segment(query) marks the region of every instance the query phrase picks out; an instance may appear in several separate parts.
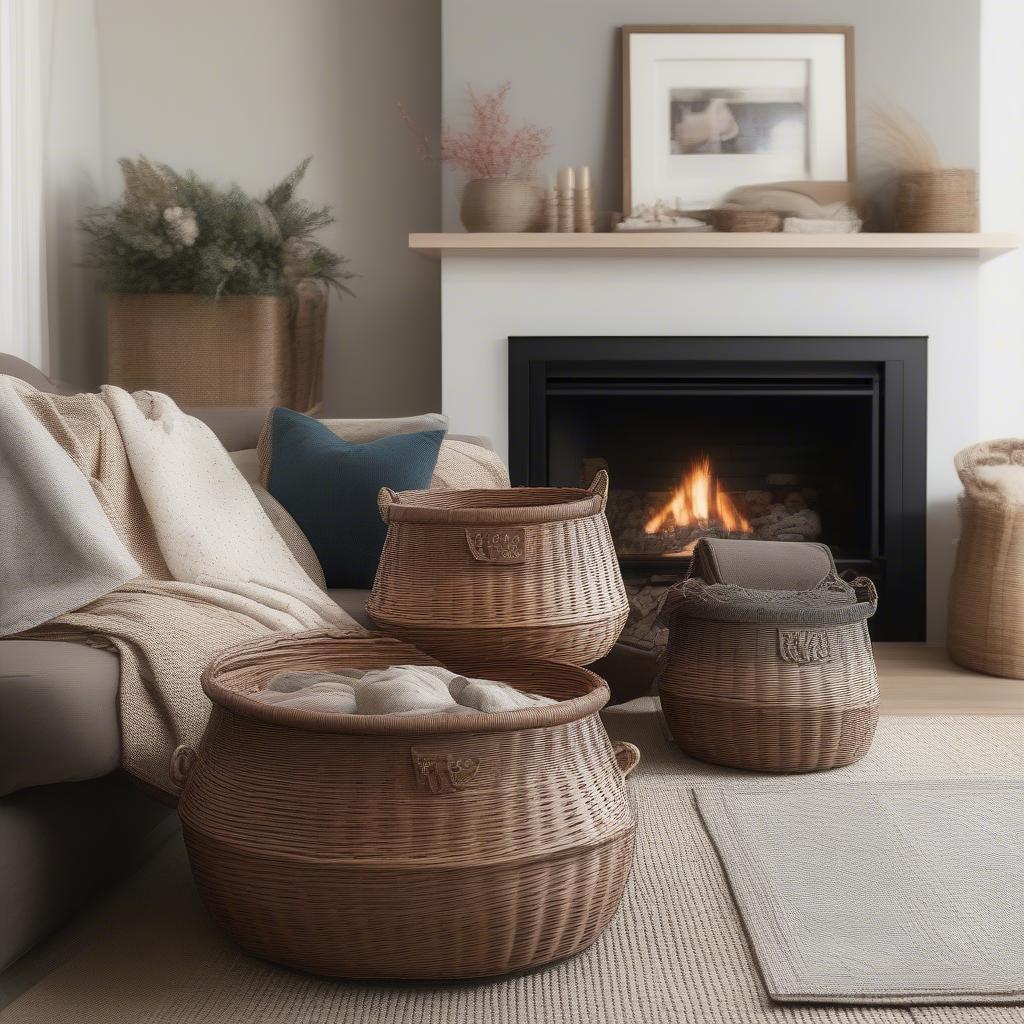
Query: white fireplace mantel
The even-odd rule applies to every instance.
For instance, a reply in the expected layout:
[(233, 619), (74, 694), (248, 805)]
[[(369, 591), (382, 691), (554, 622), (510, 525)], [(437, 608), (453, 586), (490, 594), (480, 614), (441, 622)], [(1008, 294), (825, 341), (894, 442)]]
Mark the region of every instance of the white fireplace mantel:
[(781, 260), (767, 255), (719, 253), (714, 259), (666, 259), (663, 253), (605, 253), (600, 260), (568, 252), (523, 255), (498, 251), (442, 255), (442, 405), (454, 431), (492, 436), (501, 455), (508, 456), (508, 336), (715, 337), (927, 336), (928, 344), (927, 502), (928, 641), (940, 642), (944, 634), (947, 591), (957, 532), (956, 501), (960, 488), (952, 463), (955, 452), (980, 438), (980, 382), (985, 358), (993, 358), (979, 339), (979, 283), (984, 265), (970, 249), (938, 259), (915, 250), (877, 259), (854, 255), (823, 258), (805, 252)]

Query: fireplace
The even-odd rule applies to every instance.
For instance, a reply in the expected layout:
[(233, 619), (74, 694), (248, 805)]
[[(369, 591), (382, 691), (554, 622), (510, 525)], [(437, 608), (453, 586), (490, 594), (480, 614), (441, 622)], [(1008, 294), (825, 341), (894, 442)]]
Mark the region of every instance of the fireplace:
[(823, 542), (830, 547), (841, 573), (873, 577), (880, 593), (880, 608), (871, 628), (876, 639), (923, 640), (925, 629), (925, 555), (926, 338), (509, 338), (509, 453), (513, 484), (585, 485), (601, 467), (607, 469), (612, 480), (607, 513), (624, 575), (632, 593), (643, 592), (647, 584), (664, 585), (686, 571), (694, 542), (701, 536)]

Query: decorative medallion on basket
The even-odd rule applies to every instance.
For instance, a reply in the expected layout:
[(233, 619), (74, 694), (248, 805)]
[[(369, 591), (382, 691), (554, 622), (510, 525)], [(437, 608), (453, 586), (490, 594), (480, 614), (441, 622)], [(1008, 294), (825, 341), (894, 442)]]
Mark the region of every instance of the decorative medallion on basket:
[(689, 577), (668, 592), (662, 614), (670, 628), (666, 667), (660, 681), (661, 704), (674, 739), (683, 750), (700, 759), (746, 769), (777, 772), (815, 771), (853, 763), (868, 751), (879, 716), (879, 695), (866, 620), (873, 614), (878, 600), (871, 580), (859, 579), (847, 584), (837, 576), (831, 554), (825, 545), (785, 542), (702, 539), (696, 547)]
[[(203, 687), (213, 704), (209, 724), (178, 804), (185, 839), (200, 896), (213, 919), (243, 948), (261, 957), (314, 973), (364, 979), (451, 979), (490, 976), (561, 960), (591, 946), (618, 909), (632, 862), (636, 825), (623, 782), (640, 757), (634, 745), (610, 742), (598, 713), (610, 696), (603, 680), (582, 667), (541, 661), (451, 661), (452, 670), (554, 698), (555, 703), (500, 714), (415, 716), (327, 714), (266, 704), (249, 697), (283, 671), (379, 668), (397, 664), (437, 664), (407, 643), (377, 634), (321, 631), (263, 637), (220, 654), (203, 675)], [(431, 942), (422, 941), (425, 921), (431, 924)]]
[(795, 664), (806, 664), (829, 661), (831, 657), (831, 647), (828, 633), (823, 630), (787, 630), (779, 629), (779, 654), (783, 661)]
[(628, 616), (628, 602), (605, 513), (609, 482), (602, 469), (589, 488), (511, 488), (487, 490), (380, 491), (379, 506), (388, 531), (367, 610), (378, 626), (443, 660), (468, 656), (490, 658), (542, 657), (582, 665), (598, 660), (610, 651)]
[(435, 794), (455, 792), (469, 787), (477, 776), (481, 763), (480, 758), (470, 757), (455, 757), (448, 755), (425, 754), (412, 747), (410, 753), (420, 786)]

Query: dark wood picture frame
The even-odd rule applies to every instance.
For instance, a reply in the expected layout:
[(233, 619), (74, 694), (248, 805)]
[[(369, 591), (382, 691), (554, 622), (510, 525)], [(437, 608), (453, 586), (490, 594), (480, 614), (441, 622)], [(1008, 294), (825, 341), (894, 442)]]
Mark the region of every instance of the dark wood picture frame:
[(854, 30), (852, 26), (816, 25), (775, 25), (627, 25), (620, 28), (622, 55), (621, 101), (622, 105), (622, 210), (624, 216), (628, 216), (633, 207), (631, 193), (630, 41), (632, 36), (640, 34), (748, 34), (752, 33), (771, 34), (843, 35), (845, 41), (844, 46), (846, 92), (846, 143), (848, 180), (853, 181), (855, 176), (856, 157), (854, 53)]

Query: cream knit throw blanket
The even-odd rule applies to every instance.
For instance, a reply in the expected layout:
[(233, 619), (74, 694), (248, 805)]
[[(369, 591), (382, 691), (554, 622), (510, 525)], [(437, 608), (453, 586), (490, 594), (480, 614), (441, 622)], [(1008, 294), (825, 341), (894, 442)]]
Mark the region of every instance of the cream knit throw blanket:
[(134, 397), (116, 388), (104, 388), (102, 395), (57, 396), (43, 393), (9, 377), (22, 402), (65, 451), (86, 479), (115, 533), (144, 574), (90, 603), (50, 620), (24, 636), (78, 641), (115, 648), (121, 657), (120, 703), (123, 766), (138, 778), (170, 793), (177, 792), (170, 770), (173, 752), (180, 745), (195, 745), (203, 731), (210, 707), (198, 681), (202, 671), (218, 650), (272, 631), (295, 632), (314, 627), (360, 628), (324, 594), (300, 568), (218, 440), (205, 425), (183, 414), (169, 398), (143, 391)]

